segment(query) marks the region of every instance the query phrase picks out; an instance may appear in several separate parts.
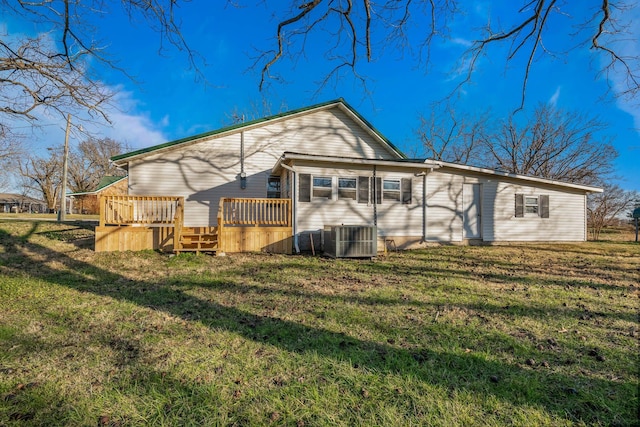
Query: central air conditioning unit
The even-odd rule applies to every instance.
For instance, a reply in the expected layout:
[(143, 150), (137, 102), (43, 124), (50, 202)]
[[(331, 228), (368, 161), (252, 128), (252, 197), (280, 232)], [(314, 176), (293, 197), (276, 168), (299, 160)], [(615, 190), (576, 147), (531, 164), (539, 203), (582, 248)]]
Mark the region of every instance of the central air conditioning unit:
[(347, 257), (356, 258), (369, 258), (376, 257), (377, 253), (377, 226), (345, 225), (335, 225), (333, 226), (325, 226), (322, 234), (324, 253), (329, 256), (336, 258), (343, 258)]

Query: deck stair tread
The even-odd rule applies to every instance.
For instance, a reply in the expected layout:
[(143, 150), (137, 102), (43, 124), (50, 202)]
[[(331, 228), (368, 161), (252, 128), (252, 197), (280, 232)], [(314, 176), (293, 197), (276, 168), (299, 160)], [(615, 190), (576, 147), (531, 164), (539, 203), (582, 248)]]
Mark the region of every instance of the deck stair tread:
[(194, 229), (188, 229), (181, 233), (179, 239), (179, 246), (176, 250), (177, 253), (184, 252), (216, 252), (219, 250), (218, 245), (218, 237), (217, 230), (209, 228), (199, 229), (198, 227)]

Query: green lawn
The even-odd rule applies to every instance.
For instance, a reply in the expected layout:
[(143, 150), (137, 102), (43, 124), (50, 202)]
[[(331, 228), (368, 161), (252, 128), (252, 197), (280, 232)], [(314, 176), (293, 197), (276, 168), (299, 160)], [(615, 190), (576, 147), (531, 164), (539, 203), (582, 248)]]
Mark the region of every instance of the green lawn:
[(9, 425), (168, 425), (203, 425), (382, 426), (431, 425), (437, 426), (638, 425), (638, 319), (640, 279), (640, 244), (618, 241), (565, 245), (525, 245), (490, 247), (441, 246), (369, 260), (334, 260), (317, 257), (256, 254), (219, 257), (189, 255), (169, 256), (153, 252), (96, 254), (91, 250), (93, 231), (64, 223), (0, 221), (0, 426)]

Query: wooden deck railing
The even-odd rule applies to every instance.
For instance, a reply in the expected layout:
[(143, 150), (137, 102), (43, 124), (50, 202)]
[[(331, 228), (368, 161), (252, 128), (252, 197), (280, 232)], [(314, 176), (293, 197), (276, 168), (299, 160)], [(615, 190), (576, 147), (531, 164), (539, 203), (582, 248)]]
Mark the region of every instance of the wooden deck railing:
[(141, 196), (119, 195), (113, 195), (100, 197), (100, 226), (111, 225), (173, 225), (176, 218), (176, 215), (185, 203), (183, 197), (163, 196)]
[(218, 226), (256, 226), (287, 227), (291, 227), (291, 199), (257, 198), (220, 198), (218, 217)]
[(182, 232), (184, 224), (184, 200), (181, 196), (177, 201), (175, 214), (174, 221), (174, 251), (178, 251), (180, 249)]

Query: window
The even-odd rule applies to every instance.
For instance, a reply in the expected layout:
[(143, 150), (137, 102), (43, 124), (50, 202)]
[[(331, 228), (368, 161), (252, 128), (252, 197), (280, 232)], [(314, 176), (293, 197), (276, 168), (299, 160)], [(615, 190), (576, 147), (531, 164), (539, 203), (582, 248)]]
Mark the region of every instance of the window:
[(543, 195), (535, 196), (531, 195), (515, 194), (515, 217), (519, 218), (524, 217), (534, 217), (549, 218), (549, 195)]
[(362, 204), (374, 203), (379, 204), (383, 202), (394, 203), (400, 203), (410, 205), (412, 201), (412, 178), (384, 179), (378, 176), (374, 179), (366, 176), (348, 177), (313, 176), (309, 174), (299, 174), (299, 202), (309, 202), (313, 199), (327, 199), (352, 200)]
[(349, 199), (356, 200), (357, 182), (356, 178), (338, 178), (338, 199)]
[(313, 198), (323, 198), (332, 199), (332, 177), (313, 177)]
[(412, 181), (410, 178), (394, 179), (389, 179), (375, 178), (374, 183), (374, 190), (372, 195), (374, 203), (379, 204), (383, 202), (400, 202), (403, 204), (412, 204)]
[(400, 180), (396, 179), (383, 179), (383, 201), (400, 201), (401, 197), (400, 188), (401, 190)]
[(279, 176), (269, 176), (267, 183), (267, 198), (281, 198), (281, 180)]
[(524, 201), (524, 211), (525, 215), (533, 214), (537, 215), (539, 210), (538, 201), (538, 197), (529, 196), (525, 196)]
[(412, 180), (409, 178), (403, 178), (402, 181), (402, 204), (411, 204), (412, 200)]
[(358, 203), (367, 204), (369, 203), (369, 196), (370, 178), (365, 176), (358, 176)]

